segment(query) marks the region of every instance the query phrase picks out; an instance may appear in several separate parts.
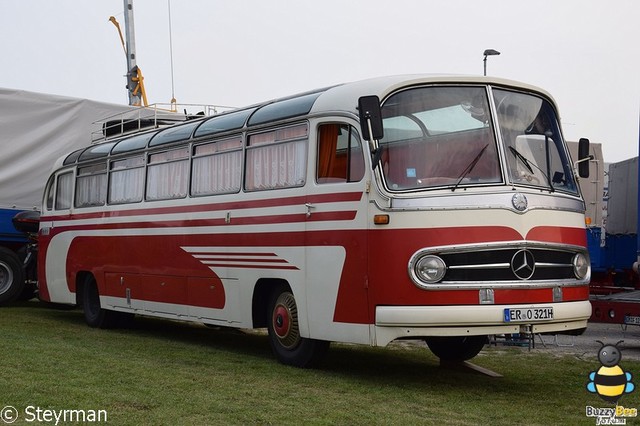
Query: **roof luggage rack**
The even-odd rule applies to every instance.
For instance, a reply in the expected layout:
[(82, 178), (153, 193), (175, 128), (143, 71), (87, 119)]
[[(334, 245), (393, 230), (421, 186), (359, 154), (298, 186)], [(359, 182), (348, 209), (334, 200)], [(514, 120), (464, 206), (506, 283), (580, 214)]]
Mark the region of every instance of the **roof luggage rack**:
[[(170, 126), (192, 119), (215, 115), (219, 113), (233, 109), (233, 107), (214, 105), (180, 104), (154, 104), (146, 107), (137, 107), (125, 112), (106, 117), (93, 123), (95, 129), (99, 129), (92, 132), (91, 139), (92, 144), (103, 142), (113, 137), (136, 133), (145, 130)], [(177, 112), (179, 108), (184, 112)]]

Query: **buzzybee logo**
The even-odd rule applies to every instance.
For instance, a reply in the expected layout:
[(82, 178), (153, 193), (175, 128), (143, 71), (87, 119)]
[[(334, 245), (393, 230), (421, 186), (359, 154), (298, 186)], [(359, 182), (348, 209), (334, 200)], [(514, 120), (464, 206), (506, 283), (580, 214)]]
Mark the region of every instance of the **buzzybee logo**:
[(620, 341), (614, 345), (606, 345), (599, 341), (597, 342), (602, 345), (598, 354), (598, 358), (602, 366), (596, 371), (589, 373), (589, 381), (587, 385), (588, 392), (597, 393), (603, 400), (615, 404), (623, 394), (634, 392), (635, 386), (632, 382), (632, 374), (624, 371), (620, 365), (618, 365), (622, 358), (621, 352), (618, 346), (623, 341)]
[(618, 404), (618, 400), (624, 395), (635, 391), (635, 385), (632, 381), (632, 374), (629, 372), (625, 372), (619, 364), (622, 358), (621, 350), (618, 346), (622, 341), (617, 342), (615, 345), (605, 344), (599, 341), (601, 346), (598, 353), (598, 359), (602, 366), (596, 371), (589, 372), (589, 380), (585, 386), (588, 392), (597, 394), (600, 398), (609, 403), (615, 404), (615, 408), (611, 407), (600, 408), (589, 406), (586, 407), (586, 416), (596, 418), (596, 424), (626, 424), (626, 418), (637, 417), (638, 412), (637, 408), (627, 408)]

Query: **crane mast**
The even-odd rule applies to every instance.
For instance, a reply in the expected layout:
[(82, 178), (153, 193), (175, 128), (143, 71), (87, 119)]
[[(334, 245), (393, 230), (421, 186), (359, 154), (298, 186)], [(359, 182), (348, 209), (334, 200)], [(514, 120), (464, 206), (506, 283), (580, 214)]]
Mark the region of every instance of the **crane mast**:
[(122, 32), (119, 24), (112, 15), (109, 19), (116, 27), (119, 33), (122, 44), (125, 52), (127, 63), (127, 75), (126, 73), (129, 105), (136, 106), (148, 106), (146, 94), (144, 87), (144, 78), (140, 69), (137, 65), (136, 58), (135, 39), (134, 20), (132, 0), (124, 0), (125, 34), (126, 38), (123, 38)]

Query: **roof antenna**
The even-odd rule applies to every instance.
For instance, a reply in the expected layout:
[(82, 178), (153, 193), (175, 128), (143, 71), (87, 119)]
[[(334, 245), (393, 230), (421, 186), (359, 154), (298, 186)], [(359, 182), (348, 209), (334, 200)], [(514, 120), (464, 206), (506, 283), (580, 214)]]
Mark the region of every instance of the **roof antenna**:
[(172, 98), (171, 99), (171, 110), (175, 112), (177, 109), (177, 102), (175, 98), (174, 75), (173, 55), (172, 38), (171, 10), (170, 0), (167, 0), (168, 8), (169, 35), (170, 59), (171, 81)]

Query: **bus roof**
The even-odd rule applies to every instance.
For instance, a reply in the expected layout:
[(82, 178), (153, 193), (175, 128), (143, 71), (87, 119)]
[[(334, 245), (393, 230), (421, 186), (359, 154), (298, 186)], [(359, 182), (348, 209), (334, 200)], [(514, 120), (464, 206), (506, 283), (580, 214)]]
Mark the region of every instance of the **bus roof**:
[(553, 97), (547, 92), (541, 88), (517, 81), (493, 77), (454, 75), (414, 74), (412, 75), (399, 75), (374, 78), (342, 84), (328, 89), (318, 98), (310, 112), (314, 113), (324, 111), (341, 110), (352, 113), (357, 115), (357, 102), (359, 97), (366, 95), (377, 95), (382, 100), (394, 91), (404, 87), (425, 84), (447, 83), (456, 84), (489, 84), (517, 88), (539, 93), (548, 98), (555, 104)]
[[(130, 134), (125, 137), (111, 140), (99, 145), (90, 145), (84, 150), (74, 152), (58, 160), (55, 169), (63, 165), (68, 165), (87, 159), (94, 159), (129, 150), (164, 144), (230, 132), (248, 127), (265, 125), (269, 123), (310, 114), (320, 114), (324, 112), (340, 112), (357, 116), (358, 98), (367, 95), (376, 95), (382, 100), (399, 88), (429, 84), (487, 84), (510, 87), (540, 93), (555, 104), (551, 95), (538, 87), (511, 80), (493, 77), (453, 75), (415, 74), (379, 77), (327, 87), (264, 102), (200, 119), (186, 121), (160, 130), (156, 129), (140, 133)], [(144, 141), (144, 146), (140, 145), (140, 141)]]

